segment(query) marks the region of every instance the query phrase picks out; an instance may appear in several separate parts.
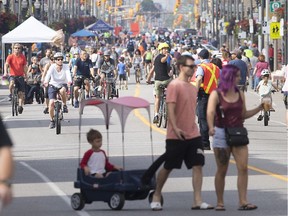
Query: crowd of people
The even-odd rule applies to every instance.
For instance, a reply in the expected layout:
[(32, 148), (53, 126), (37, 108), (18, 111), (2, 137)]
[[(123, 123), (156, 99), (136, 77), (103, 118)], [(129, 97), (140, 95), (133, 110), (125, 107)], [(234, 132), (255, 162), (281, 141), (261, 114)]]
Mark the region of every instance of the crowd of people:
[[(54, 113), (54, 102), (59, 94), (63, 103), (63, 111), (68, 112), (67, 102), (68, 98), (67, 92), (73, 91), (74, 103), (74, 109), (79, 107), (79, 90), (84, 85), (85, 99), (96, 95), (90, 90), (97, 85), (91, 85), (90, 79), (99, 82), (100, 91), (106, 77), (112, 78), (117, 81), (119, 90), (128, 89), (128, 83), (132, 82), (131, 77), (135, 67), (141, 67), (141, 80), (145, 78), (148, 85), (154, 81), (153, 93), (155, 98), (153, 123), (157, 123), (159, 119), (159, 103), (162, 92), (161, 84), (167, 86), (166, 101), (168, 109), (168, 122), (164, 163), (157, 176), (156, 189), (151, 204), (152, 210), (162, 210), (161, 197), (162, 189), (169, 175), (173, 169), (180, 169), (184, 160), (187, 169), (192, 169), (194, 197), (191, 209), (213, 209), (221, 211), (225, 210), (224, 199), (225, 178), (231, 154), (234, 156), (237, 166), (239, 202), (238, 210), (250, 210), (257, 209), (256, 205), (250, 203), (247, 198), (248, 174), (248, 150), (247, 145), (239, 146), (227, 146), (224, 127), (243, 127), (244, 120), (253, 116), (263, 109), (264, 100), (260, 101), (258, 106), (250, 110), (246, 110), (245, 93), (250, 82), (253, 91), (263, 92), (259, 90), (265, 86), (266, 94), (260, 93), (261, 100), (267, 96), (271, 98), (272, 87), (279, 89), (271, 83), (271, 63), (265, 61), (265, 57), (253, 43), (250, 48), (246, 43), (230, 52), (224, 43), (220, 50), (222, 57), (214, 56), (206, 49), (197, 50), (193, 45), (192, 39), (185, 44), (177, 44), (170, 41), (147, 41), (145, 36), (136, 41), (128, 35), (125, 41), (111, 45), (107, 45), (83, 51), (75, 42), (69, 50), (57, 51), (50, 48), (46, 49), (44, 57), (39, 61), (33, 56), (28, 66), (26, 58), (22, 53), (20, 44), (13, 44), (13, 52), (7, 57), (4, 69), (4, 76), (10, 75), (9, 100), (15, 81), (19, 86), (19, 113), (22, 114), (24, 104), (32, 104), (35, 96), (36, 102), (40, 103), (40, 91), (43, 87), (45, 108), (43, 112), (50, 115), (49, 128), (55, 128)], [(87, 139), (92, 148), (86, 152), (81, 162), (81, 166), (87, 174), (102, 178), (109, 174), (113, 170), (121, 170), (122, 168), (109, 163), (104, 151), (100, 149), (102, 144), (102, 136), (98, 131), (92, 130), (87, 134)], [(217, 203), (215, 207), (203, 201), (201, 191), (203, 178), (202, 169), (205, 163), (204, 151), (211, 150), (211, 146), (214, 152), (217, 168), (215, 176), (215, 187), (217, 198)], [(284, 100), (287, 110), (287, 78), (284, 87)], [(216, 108), (221, 104), (226, 119), (220, 121), (222, 113)], [(248, 57), (247, 50), (252, 50), (252, 56)], [(100, 157), (102, 162), (98, 165), (97, 157)], [(213, 136), (213, 144), (210, 143), (210, 136)], [(11, 145), (8, 139), (5, 144)], [(6, 191), (4, 196), (9, 199)], [(196, 123), (198, 119), (199, 129)]]

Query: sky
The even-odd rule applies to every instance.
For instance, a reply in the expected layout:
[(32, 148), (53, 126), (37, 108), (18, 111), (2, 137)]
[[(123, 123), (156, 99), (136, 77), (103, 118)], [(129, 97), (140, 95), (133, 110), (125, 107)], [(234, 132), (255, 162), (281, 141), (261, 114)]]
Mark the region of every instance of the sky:
[(159, 3), (163, 5), (161, 6), (165, 9), (170, 11), (173, 10), (174, 5), (176, 1), (177, 0), (153, 0), (154, 2), (155, 3)]

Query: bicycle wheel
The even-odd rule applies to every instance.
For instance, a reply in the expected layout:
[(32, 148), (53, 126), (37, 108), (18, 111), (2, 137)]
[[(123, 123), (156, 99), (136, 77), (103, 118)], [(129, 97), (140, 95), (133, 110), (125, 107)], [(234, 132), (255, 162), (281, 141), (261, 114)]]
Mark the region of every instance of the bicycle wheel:
[(111, 86), (109, 82), (106, 86), (106, 99), (109, 100), (111, 96)]
[(60, 113), (61, 105), (59, 101), (56, 101), (54, 107), (55, 105), (55, 116), (54, 118), (56, 126), (56, 134), (60, 134), (61, 132), (61, 126)]
[(70, 97), (71, 105), (74, 106), (74, 87), (72, 84), (70, 87)]
[(162, 123), (163, 128), (167, 128), (168, 116), (168, 111), (166, 102), (164, 102), (163, 107), (163, 125)]
[(264, 111), (264, 126), (268, 126), (269, 116), (268, 111)]
[(161, 97), (160, 102), (160, 104), (158, 118), (158, 122), (156, 123), (157, 127), (161, 127), (162, 120), (163, 116), (163, 100)]

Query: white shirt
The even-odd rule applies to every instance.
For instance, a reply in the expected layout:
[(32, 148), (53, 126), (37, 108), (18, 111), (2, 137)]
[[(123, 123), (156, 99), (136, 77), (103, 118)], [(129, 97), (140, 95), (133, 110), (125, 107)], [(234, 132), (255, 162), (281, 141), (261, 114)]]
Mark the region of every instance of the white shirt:
[(67, 64), (63, 64), (61, 71), (59, 73), (56, 69), (56, 65), (54, 62), (49, 68), (47, 73), (45, 77), (44, 83), (48, 83), (49, 81), (49, 84), (54, 86), (58, 88), (59, 88), (63, 85), (62, 84), (72, 83), (72, 80), (69, 67)]
[(102, 174), (106, 172), (105, 168), (105, 164), (106, 160), (104, 153), (101, 151), (97, 152), (93, 152), (93, 154), (91, 155), (87, 164), (90, 169), (91, 174), (96, 174), (94, 173)]

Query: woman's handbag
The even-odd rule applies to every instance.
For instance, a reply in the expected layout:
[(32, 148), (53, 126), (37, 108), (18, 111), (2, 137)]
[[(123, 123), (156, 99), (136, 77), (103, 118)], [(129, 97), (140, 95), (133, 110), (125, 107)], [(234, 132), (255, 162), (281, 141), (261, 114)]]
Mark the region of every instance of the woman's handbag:
[(229, 128), (225, 128), (226, 141), (229, 146), (241, 146), (248, 145), (249, 143), (248, 133), (246, 128), (244, 127), (233, 127)]
[[(226, 141), (228, 146), (244, 146), (249, 144), (248, 132), (246, 128), (244, 127), (225, 127), (225, 131)], [(219, 101), (218, 107), (221, 113), (220, 118), (220, 119), (224, 119), (224, 112), (221, 106)], [(217, 91), (219, 100), (220, 102), (220, 96), (221, 96), (219, 91)]]

